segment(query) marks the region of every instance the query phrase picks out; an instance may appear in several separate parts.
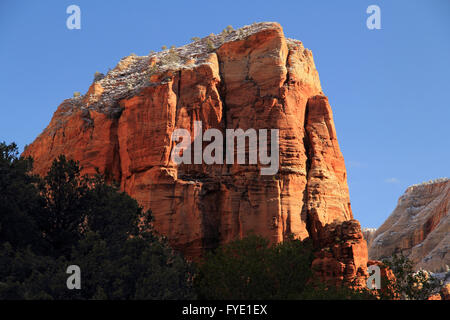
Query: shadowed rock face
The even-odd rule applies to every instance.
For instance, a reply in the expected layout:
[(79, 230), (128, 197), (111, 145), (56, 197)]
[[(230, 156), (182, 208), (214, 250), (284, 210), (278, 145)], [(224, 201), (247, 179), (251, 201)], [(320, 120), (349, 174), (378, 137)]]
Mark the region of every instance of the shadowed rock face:
[[(210, 36), (185, 46), (146, 57), (131, 56), (123, 59), (106, 77), (92, 85), (87, 94), (80, 98), (68, 99), (59, 106), (47, 128), (23, 153), (35, 158), (35, 172), (45, 174), (54, 158), (60, 154), (79, 160), (86, 173), (93, 173), (96, 167), (111, 174), (120, 184), (122, 189), (131, 195), (146, 209), (152, 209), (156, 229), (168, 237), (172, 245), (191, 257), (199, 257), (204, 250), (253, 232), (265, 236), (273, 242), (279, 242), (291, 234), (300, 239), (311, 237), (319, 244), (319, 232), (328, 223), (338, 224), (352, 219), (344, 160), (338, 145), (331, 109), (327, 99), (323, 94), (311, 52), (298, 41), (285, 38), (281, 27), (276, 23), (259, 23), (225, 34)], [(227, 129), (279, 129), (279, 170), (275, 176), (260, 176), (260, 165), (222, 164), (176, 165), (170, 158), (172, 147), (171, 135), (175, 128), (186, 128), (194, 138), (193, 121), (202, 121), (204, 131), (213, 127), (223, 132)], [(367, 252), (360, 248), (353, 253), (360, 256), (355, 270), (367, 263)], [(348, 245), (365, 242), (361, 237), (355, 235)], [(353, 258), (346, 258), (345, 264), (355, 264)], [(358, 222), (352, 232), (360, 232)]]
[(450, 179), (441, 179), (434, 182), (409, 187), (404, 194), (400, 197), (396, 208), (380, 228), (375, 232), (369, 245), (369, 256), (373, 259), (380, 259), (389, 257), (395, 252), (401, 252), (413, 261), (416, 269), (422, 268), (431, 271), (439, 271), (446, 268), (446, 265), (450, 265), (450, 257), (448, 253), (450, 249)]

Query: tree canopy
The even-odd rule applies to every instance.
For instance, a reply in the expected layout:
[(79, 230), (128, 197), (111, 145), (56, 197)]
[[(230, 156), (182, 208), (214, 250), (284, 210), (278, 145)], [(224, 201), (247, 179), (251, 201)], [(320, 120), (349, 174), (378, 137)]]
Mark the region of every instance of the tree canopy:
[[(196, 297), (192, 288), (193, 267), (182, 256), (171, 249), (166, 240), (151, 229), (151, 212), (144, 212), (137, 202), (115, 186), (107, 183), (101, 174), (94, 177), (82, 176), (79, 164), (62, 155), (53, 161), (51, 168), (43, 179), (31, 174), (33, 159), (19, 157), (16, 144), (0, 143), (0, 299), (187, 299)], [(66, 286), (66, 268), (70, 265), (78, 265), (81, 270), (81, 290), (69, 290)]]

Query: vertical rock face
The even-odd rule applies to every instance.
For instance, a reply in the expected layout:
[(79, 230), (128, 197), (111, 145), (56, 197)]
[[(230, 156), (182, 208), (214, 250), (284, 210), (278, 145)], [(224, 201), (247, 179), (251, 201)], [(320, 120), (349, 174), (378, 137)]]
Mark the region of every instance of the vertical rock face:
[(431, 271), (440, 271), (450, 264), (450, 257), (448, 253), (450, 249), (450, 179), (439, 179), (433, 182), (409, 187), (404, 194), (399, 198), (397, 206), (389, 217), (373, 236), (372, 240), (369, 244), (369, 256), (373, 259), (380, 259), (389, 257), (396, 252), (401, 252), (415, 263), (416, 269), (422, 268)]
[[(90, 173), (97, 167), (102, 171), (108, 171), (120, 184), (122, 189), (138, 200), (144, 208), (153, 210), (155, 228), (168, 237), (172, 245), (191, 257), (198, 257), (204, 250), (254, 232), (277, 242), (292, 234), (299, 239), (311, 237), (319, 244), (323, 242), (323, 228), (331, 222), (335, 226), (352, 219), (344, 160), (338, 145), (331, 109), (327, 99), (323, 94), (311, 52), (298, 41), (285, 38), (281, 27), (275, 23), (259, 23), (233, 31), (207, 37), (185, 46), (144, 57), (131, 56), (124, 59), (101, 80), (94, 83), (84, 97), (69, 99), (60, 105), (48, 127), (23, 153), (35, 158), (35, 172), (45, 174), (54, 158), (60, 154), (79, 160), (85, 172)], [(174, 164), (170, 156), (174, 143), (170, 137), (176, 128), (185, 128), (194, 138), (194, 121), (202, 121), (202, 131), (214, 128), (224, 133), (226, 129), (279, 129), (279, 171), (272, 176), (260, 175), (261, 164)], [(367, 253), (358, 222), (350, 222), (338, 231), (347, 243), (335, 253), (339, 261), (346, 266), (352, 264), (355, 271), (367, 263)], [(352, 254), (343, 253), (349, 248)]]
[(352, 219), (352, 215), (346, 178), (346, 171), (344, 161), (338, 145), (332, 114), (327, 98), (323, 96), (314, 96), (308, 99), (306, 114), (305, 127), (306, 138), (305, 145), (307, 149), (307, 164), (308, 168), (306, 192), (306, 217), (309, 224), (309, 231), (314, 240), (323, 226), (332, 222), (340, 222)]

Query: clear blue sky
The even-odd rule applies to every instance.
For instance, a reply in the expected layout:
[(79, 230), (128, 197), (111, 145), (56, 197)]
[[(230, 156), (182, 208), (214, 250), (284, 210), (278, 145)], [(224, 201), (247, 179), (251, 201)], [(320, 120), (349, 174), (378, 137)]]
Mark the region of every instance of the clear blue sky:
[[(287, 36), (301, 40), (313, 52), (323, 88), (333, 108), (339, 142), (346, 161), (352, 206), (355, 217), (366, 227), (378, 227), (394, 209), (398, 198), (409, 185), (444, 176), (450, 176), (450, 144), (449, 140), (450, 98), (450, 1), (363, 1), (146, 1), (16, 1), (0, 0), (0, 95), (1, 99), (0, 140), (18, 143), (21, 150), (45, 128), (58, 105), (75, 91), (86, 92), (95, 71), (105, 72), (116, 65), (119, 59), (133, 52), (144, 56), (151, 50), (157, 51), (163, 45), (184, 45), (192, 36), (206, 36), (212, 32), (217, 33), (228, 25), (238, 27), (260, 21), (277, 21), (282, 25)], [(66, 25), (66, 9), (71, 3), (81, 7), (81, 30), (67, 30)], [(373, 3), (381, 8), (381, 30), (368, 30), (366, 26), (366, 8)]]

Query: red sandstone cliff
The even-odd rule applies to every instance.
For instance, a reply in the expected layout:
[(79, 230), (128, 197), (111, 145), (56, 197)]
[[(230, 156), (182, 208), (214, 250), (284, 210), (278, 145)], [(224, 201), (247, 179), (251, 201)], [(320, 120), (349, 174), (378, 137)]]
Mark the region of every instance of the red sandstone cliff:
[[(54, 158), (60, 154), (79, 160), (85, 172), (90, 173), (97, 168), (111, 173), (125, 191), (135, 198), (144, 208), (153, 210), (155, 228), (168, 237), (172, 245), (192, 257), (200, 255), (203, 250), (254, 232), (268, 238), (273, 242), (282, 241), (289, 233), (300, 239), (312, 237), (320, 250), (315, 264), (319, 273), (342, 279), (365, 273), (367, 262), (367, 249), (358, 222), (352, 219), (344, 160), (339, 148), (330, 105), (323, 94), (311, 52), (298, 41), (285, 38), (282, 28), (276, 23), (258, 23), (231, 32), (207, 37), (182, 47), (142, 57), (130, 56), (125, 58), (101, 80), (94, 82), (83, 97), (67, 99), (59, 106), (47, 128), (23, 153), (35, 158), (35, 172), (45, 174)], [(280, 129), (280, 166), (276, 176), (261, 176), (258, 165), (221, 165), (177, 165), (171, 161), (170, 154), (174, 144), (170, 137), (175, 128), (187, 128), (193, 137), (193, 121), (202, 121), (203, 129), (216, 128), (223, 131), (228, 128)], [(341, 239), (330, 238), (330, 234)]]

